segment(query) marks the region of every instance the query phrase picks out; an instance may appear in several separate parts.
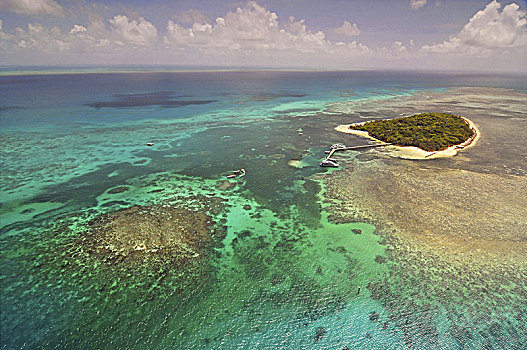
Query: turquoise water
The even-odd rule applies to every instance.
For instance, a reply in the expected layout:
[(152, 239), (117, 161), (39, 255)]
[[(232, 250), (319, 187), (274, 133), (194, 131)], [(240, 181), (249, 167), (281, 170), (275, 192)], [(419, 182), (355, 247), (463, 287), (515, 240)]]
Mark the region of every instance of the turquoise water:
[[(418, 345), (427, 328), (416, 325), (410, 332), (399, 324), (377, 321), (389, 318), (389, 310), (372, 295), (368, 287), (382, 282), (390, 275), (390, 264), (386, 262), (384, 244), (373, 225), (361, 222), (337, 224), (329, 221), (323, 183), (315, 175), (329, 171), (318, 166), (327, 146), (343, 140), (333, 129), (338, 124), (354, 122), (353, 117), (325, 113), (326, 104), (340, 101), (406, 96), (425, 89), (440, 89), (461, 85), (521, 87), (524, 81), (509, 77), (378, 72), (264, 72), (237, 72), (119, 73), (0, 76), (1, 99), (0, 112), (2, 152), (1, 193), (1, 344), (6, 348), (111, 348), (194, 349), (283, 348), (287, 349), (398, 348), (408, 346), (408, 336)], [(183, 266), (145, 261), (111, 264), (88, 252), (83, 245), (93, 218), (128, 207), (166, 205), (207, 212), (214, 222), (213, 246), (193, 263)], [(445, 331), (441, 331), (437, 347), (459, 347), (460, 343)], [(439, 309), (429, 321), (446, 330), (451, 321)], [(244, 167), (248, 173), (244, 177), (226, 182), (225, 173)]]

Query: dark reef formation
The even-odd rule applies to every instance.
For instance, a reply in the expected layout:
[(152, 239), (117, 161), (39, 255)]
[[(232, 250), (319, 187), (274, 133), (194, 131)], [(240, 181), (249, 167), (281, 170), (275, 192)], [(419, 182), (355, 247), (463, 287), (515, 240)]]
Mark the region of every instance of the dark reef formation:
[(152, 205), (143, 207), (137, 206), (101, 215), (89, 222), (90, 234), (83, 240), (83, 244), (89, 253), (108, 262), (120, 262), (149, 259), (180, 264), (184, 264), (189, 261), (198, 259), (212, 242), (211, 228), (212, 222), (211, 217), (202, 211), (194, 211), (179, 206), (169, 205)]

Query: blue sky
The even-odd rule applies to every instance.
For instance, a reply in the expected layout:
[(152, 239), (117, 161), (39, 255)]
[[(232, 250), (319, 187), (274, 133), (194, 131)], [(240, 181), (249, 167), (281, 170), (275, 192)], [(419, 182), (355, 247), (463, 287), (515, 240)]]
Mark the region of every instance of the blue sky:
[(312, 0), (208, 1), (138, 0), (107, 1), (66, 0), (0, 0), (0, 65), (59, 65), (112, 64), (212, 65), (341, 68), (355, 69), (370, 68), (523, 71), (527, 70), (527, 25), (526, 6), (524, 0), (371, 0), (367, 1), (339, 0), (316, 1)]

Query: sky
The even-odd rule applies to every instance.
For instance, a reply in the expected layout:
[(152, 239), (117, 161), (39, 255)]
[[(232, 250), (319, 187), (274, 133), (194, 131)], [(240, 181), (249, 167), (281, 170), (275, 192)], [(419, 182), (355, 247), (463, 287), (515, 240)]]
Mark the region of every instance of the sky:
[(271, 0), (246, 1), (212, 0), (120, 0), (0, 0), (0, 62), (1, 66), (137, 65), (270, 67), (285, 68), (465, 70), (527, 72), (527, 6), (525, 0)]

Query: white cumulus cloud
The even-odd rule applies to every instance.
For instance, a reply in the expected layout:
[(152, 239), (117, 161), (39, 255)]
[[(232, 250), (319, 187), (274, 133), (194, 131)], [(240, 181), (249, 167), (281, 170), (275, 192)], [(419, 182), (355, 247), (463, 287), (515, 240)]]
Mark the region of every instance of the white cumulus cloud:
[[(211, 21), (203, 21), (204, 17), (197, 12), (190, 12), (186, 20), (192, 19), (192, 23), (186, 24), (176, 21), (175, 17), (167, 22), (166, 31), (160, 35), (156, 26), (138, 14), (128, 15), (119, 14), (107, 19), (101, 16), (91, 16), (88, 22), (74, 24), (67, 27), (46, 26), (36, 23), (30, 23), (23, 27), (18, 27), (8, 33), (2, 30), (0, 21), (0, 45), (13, 57), (22, 57), (28, 62), (38, 60), (45, 55), (51, 61), (69, 62), (73, 60), (78, 63), (87, 57), (96, 61), (111, 59), (114, 62), (173, 62), (198, 63), (212, 62), (220, 64), (289, 65), (314, 65), (325, 66), (329, 62), (336, 66), (358, 65), (368, 62), (377, 52), (358, 42), (333, 42), (327, 39), (324, 32), (310, 29), (305, 20), (297, 20), (293, 16), (280, 21), (277, 14), (253, 2), (249, 3)], [(355, 24), (345, 22), (343, 27), (348, 35), (356, 35), (360, 32)]]
[(46, 14), (58, 16), (62, 15), (63, 11), (62, 7), (54, 0), (0, 0), (0, 11), (4, 11), (16, 13), (20, 14), (31, 15)]
[(425, 6), (427, 2), (427, 0), (410, 0), (410, 5), (412, 9), (416, 10), (420, 8)]
[(141, 17), (138, 21), (130, 20), (121, 14), (109, 19), (109, 26), (102, 20), (98, 18), (86, 25), (75, 24), (69, 31), (63, 31), (58, 26), (46, 27), (38, 23), (30, 23), (25, 27), (16, 27), (12, 34), (5, 33), (0, 29), (0, 37), (3, 48), (9, 48), (13, 51), (29, 50), (35, 53), (44, 53), (49, 55), (58, 54), (100, 53), (109, 54), (116, 54), (140, 47), (149, 47), (158, 43), (157, 36), (157, 30), (153, 24)]
[(20, 28), (16, 28), (15, 33), (11, 38), (15, 43), (16, 47), (26, 49), (32, 49), (47, 53), (57, 52), (61, 52), (67, 49), (70, 45), (66, 36), (62, 33), (58, 27), (45, 28), (40, 24), (36, 23), (32, 24), (28, 24), (26, 29)]
[(75, 24), (73, 28), (71, 29), (69, 33), (71, 34), (82, 33), (87, 31), (87, 28), (81, 25), (79, 25)]
[(167, 24), (167, 34), (164, 41), (168, 45), (190, 46), (206, 50), (216, 50), (220, 49), (252, 51), (259, 50), (263, 51), (270, 50), (292, 50), (310, 52), (328, 45), (323, 32), (310, 32), (303, 21), (297, 21), (292, 17), (283, 27), (279, 24), (277, 15), (254, 2), (250, 2), (243, 8), (239, 8), (234, 12), (229, 12), (223, 17), (217, 18), (214, 24), (203, 24), (195, 23), (188, 29), (171, 20)]
[(377, 53), (381, 56), (387, 58), (396, 58), (394, 59), (408, 58), (412, 55), (411, 54), (401, 41), (394, 41), (390, 47), (383, 47), (377, 50)]
[(493, 0), (482, 10), (476, 13), (463, 28), (460, 32), (449, 37), (449, 39), (439, 44), (433, 45), (426, 45), (421, 48), (422, 52), (443, 53), (482, 54), (490, 54), (493, 50), (500, 49), (521, 47), (527, 45), (527, 21), (526, 12), (521, 10), (517, 4), (513, 3), (505, 6), (500, 13), (501, 4), (495, 0)]
[(129, 20), (127, 16), (121, 15), (117, 15), (109, 20), (112, 32), (122, 39), (125, 42), (138, 45), (150, 45), (157, 40), (157, 28), (150, 22), (141, 17), (138, 21), (134, 20)]
[(360, 31), (356, 23), (351, 24), (350, 22), (346, 21), (344, 21), (343, 25), (335, 29), (335, 33), (350, 36), (356, 36), (360, 35)]

